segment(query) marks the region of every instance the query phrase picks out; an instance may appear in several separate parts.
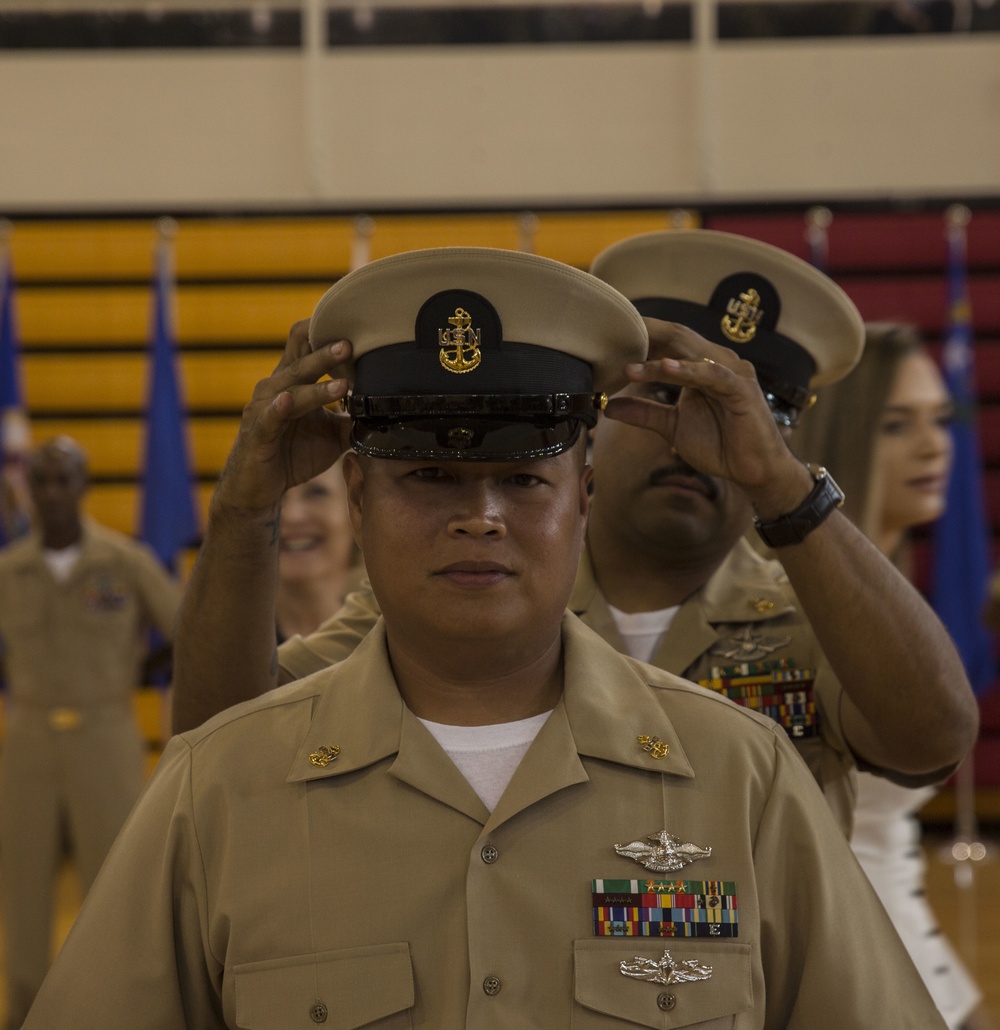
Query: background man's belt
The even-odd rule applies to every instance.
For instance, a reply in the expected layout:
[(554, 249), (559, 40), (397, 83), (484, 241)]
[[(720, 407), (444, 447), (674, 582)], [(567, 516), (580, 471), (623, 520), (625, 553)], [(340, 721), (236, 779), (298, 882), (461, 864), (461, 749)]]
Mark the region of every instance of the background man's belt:
[(66, 707), (59, 707), (48, 710), (48, 723), (51, 729), (58, 731), (67, 731), (77, 729), (83, 721), (83, 712), (78, 709)]

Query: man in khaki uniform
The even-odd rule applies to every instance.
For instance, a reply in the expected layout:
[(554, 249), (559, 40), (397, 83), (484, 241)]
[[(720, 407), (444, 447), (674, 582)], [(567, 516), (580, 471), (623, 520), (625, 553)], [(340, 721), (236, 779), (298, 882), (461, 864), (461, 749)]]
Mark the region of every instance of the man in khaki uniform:
[[(778, 563), (763, 558), (742, 540), (724, 558), (707, 585), (683, 601), (666, 632), (658, 627), (656, 652), (647, 659), (652, 665), (714, 689), (730, 685), (719, 680), (750, 679), (760, 649), (780, 645), (765, 655), (777, 668), (769, 675), (782, 702), (790, 694), (789, 704), (765, 713), (781, 723), (813, 773), (846, 836), (850, 831), (855, 792), (855, 764), (840, 728), (841, 687), (818, 645)], [(310, 675), (348, 657), (377, 622), (381, 611), (367, 581), (349, 595), (336, 615), (306, 639), (296, 636), (279, 647), (282, 679), (287, 682)], [(595, 578), (588, 546), (584, 547), (568, 608), (621, 653), (629, 653), (612, 612)], [(800, 669), (807, 680), (790, 680), (783, 686), (779, 677)], [(748, 691), (732, 690), (733, 700), (745, 703)], [(592, 513), (600, 498), (596, 494), (591, 502)]]
[[(696, 402), (676, 407), (680, 386), (663, 380), (663, 366), (628, 387), (608, 412), (627, 401), (646, 421), (639, 426), (603, 418), (594, 432), (595, 495), (571, 609), (620, 651), (715, 689), (780, 721), (813, 771), (846, 834), (850, 832), (856, 764), (910, 786), (937, 781), (950, 771), (975, 740), (977, 709), (958, 656), (941, 623), (908, 582), (844, 516), (829, 510), (837, 495), (824, 494), (825, 510), (808, 509), (802, 538), (786, 540), (779, 552), (788, 570), (759, 556), (744, 538), (754, 519), (751, 500), (763, 474), (753, 442), (773, 418), (787, 432), (816, 387), (834, 381), (853, 367), (863, 344), (863, 325), (855, 307), (839, 287), (807, 263), (765, 243), (725, 233), (698, 230), (647, 234), (619, 242), (597, 257), (592, 271), (628, 296), (648, 319), (654, 354), (740, 365), (740, 357), (752, 363), (761, 388), (738, 420), (726, 425), (722, 454), (706, 452), (694, 438), (680, 457), (675, 450), (672, 418), (699, 418)], [(176, 728), (191, 727), (227, 705), (267, 689), (267, 635), (249, 641), (246, 621), (273, 619), (273, 589), (247, 578), (248, 556), (234, 552), (234, 561), (202, 562), (188, 592), (178, 640), (174, 697)], [(380, 614), (370, 591), (361, 591), (314, 636), (285, 642), (279, 652), (281, 682), (306, 675), (347, 656)], [(788, 511), (831, 480), (811, 475), (785, 452), (779, 476), (769, 467), (764, 474), (789, 494)], [(234, 520), (217, 517), (205, 549), (223, 555), (234, 539)], [(912, 683), (921, 683), (921, 704), (913, 704)]]
[(144, 747), (134, 716), (132, 702), (150, 624), (171, 637), (181, 589), (147, 547), (81, 516), (81, 502), (87, 486), (86, 456), (76, 442), (62, 436), (40, 446), (30, 457), (28, 476), (37, 525), (34, 532), (0, 552), (0, 633), (9, 694), (0, 775), (0, 851), (9, 1027), (20, 1027), (49, 965), (53, 918), (53, 890), (65, 835), (70, 840), (84, 890), (90, 887), (115, 837), (141, 790), (144, 776)]
[[(583, 438), (625, 364), (645, 354), (645, 325), (623, 296), (586, 274), (532, 255), (449, 247), (385, 258), (345, 277), (321, 299), (311, 323), (312, 347), (255, 391), (224, 477), (274, 513), (289, 479), (308, 478), (328, 460), (334, 417), (322, 408), (338, 387), (316, 381), (339, 355), (329, 341), (350, 337), (355, 344), (352, 447), (344, 462), (353, 524), (383, 617), (349, 660), (248, 702), (173, 740), (114, 848), (24, 1028), (58, 1030), (87, 1022), (104, 1030), (194, 1027), (543, 1027), (682, 1026), (830, 1030), (941, 1026), (932, 1004), (795, 750), (777, 725), (692, 684), (621, 655), (565, 611), (584, 537), (590, 476)], [(758, 389), (752, 377), (689, 361), (678, 374), (728, 396)], [(275, 442), (270, 461), (245, 461), (266, 439)], [(247, 510), (248, 539), (269, 521)], [(762, 446), (781, 444), (773, 424)]]

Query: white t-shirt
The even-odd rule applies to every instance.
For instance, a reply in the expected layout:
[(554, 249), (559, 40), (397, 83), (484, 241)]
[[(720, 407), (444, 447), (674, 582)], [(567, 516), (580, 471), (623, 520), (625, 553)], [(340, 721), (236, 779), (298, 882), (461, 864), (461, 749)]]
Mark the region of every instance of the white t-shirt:
[(487, 807), (492, 812), (525, 754), (550, 713), (546, 712), (526, 719), (508, 723), (480, 726), (453, 726), (421, 720), (465, 777)]
[(679, 610), (679, 605), (654, 611), (630, 613), (623, 612), (610, 605), (608, 605), (629, 656), (644, 662), (651, 662), (656, 653), (662, 638)]
[(43, 557), (57, 582), (65, 582), (69, 577), (73, 568), (82, 554), (82, 545), (77, 544), (61, 549), (43, 549)]

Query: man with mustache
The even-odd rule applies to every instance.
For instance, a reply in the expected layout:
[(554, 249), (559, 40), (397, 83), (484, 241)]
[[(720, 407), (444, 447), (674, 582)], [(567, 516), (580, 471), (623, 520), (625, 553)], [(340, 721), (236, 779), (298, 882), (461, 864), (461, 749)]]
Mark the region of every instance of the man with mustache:
[[(916, 591), (840, 512), (830, 476), (815, 476), (784, 447), (772, 448), (775, 421), (786, 435), (816, 387), (845, 375), (860, 356), (864, 325), (845, 293), (810, 265), (775, 247), (730, 234), (696, 230), (650, 234), (622, 241), (598, 256), (591, 271), (627, 295), (647, 318), (653, 358), (659, 358), (613, 401), (593, 434), (594, 492), (584, 552), (569, 607), (616, 648), (771, 715), (782, 724), (810, 767), (845, 832), (849, 832), (857, 765), (911, 785), (938, 781), (959, 762), (975, 739), (978, 713), (959, 658), (940, 622)], [(252, 643), (248, 624), (265, 632), (270, 614), (268, 592), (254, 580), (231, 513), (247, 507), (241, 490), (219, 505), (187, 594), (175, 658), (175, 727), (187, 729), (225, 706), (268, 688), (264, 649)], [(345, 658), (375, 622), (379, 612), (370, 592), (361, 592), (317, 635), (284, 643), (272, 672), (285, 682)], [(699, 361), (720, 385), (752, 366), (762, 390), (721, 401), (678, 372), (675, 361)], [(785, 567), (764, 560), (744, 539), (757, 512)], [(925, 693), (914, 706), (909, 686), (919, 680)], [(244, 450), (236, 467), (245, 472), (253, 455)], [(287, 362), (301, 347), (293, 330)], [(281, 385), (276, 381), (260, 387), (266, 397)]]

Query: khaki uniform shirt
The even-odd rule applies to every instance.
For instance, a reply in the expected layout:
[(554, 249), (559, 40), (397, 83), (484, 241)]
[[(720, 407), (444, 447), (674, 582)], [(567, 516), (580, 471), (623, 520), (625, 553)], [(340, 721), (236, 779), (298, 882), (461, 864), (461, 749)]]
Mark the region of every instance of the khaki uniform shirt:
[(145, 630), (150, 623), (171, 637), (182, 590), (146, 546), (88, 520), (84, 525), (80, 556), (65, 581), (57, 581), (46, 563), (37, 533), (13, 544), (0, 553), (0, 626), (8, 687), (6, 731), (0, 763), (0, 886), (6, 943), (5, 975), (8, 1025), (19, 1026), (50, 965), (53, 878), (68, 834), (84, 890), (89, 888), (143, 786), (145, 748), (134, 713), (132, 699), (146, 645)]
[[(855, 760), (843, 737), (839, 715), (842, 688), (822, 652), (779, 563), (762, 557), (742, 539), (708, 582), (681, 605), (650, 664), (711, 688), (724, 690), (737, 703), (757, 705), (783, 725), (813, 773), (846, 836), (850, 834), (856, 790)], [(355, 648), (381, 613), (368, 586), (349, 597), (339, 613), (307, 639), (291, 638), (279, 651), (281, 667), (297, 679), (343, 659)], [(620, 652), (626, 649), (606, 600), (596, 582), (587, 551), (583, 553), (568, 608)]]
[[(107, 1030), (359, 1028), (533, 1028), (692, 1027), (735, 1030), (931, 1030), (944, 1025), (815, 786), (777, 725), (669, 674), (623, 657), (569, 614), (563, 624), (565, 691), (491, 814), (424, 726), (404, 705), (391, 673), (382, 623), (340, 665), (227, 710), (198, 729), (174, 738), (114, 848), (23, 1029), (74, 1030), (82, 1023)], [(680, 869), (653, 871), (616, 849), (640, 850), (660, 834), (692, 860)], [(663, 910), (615, 909), (623, 895), (650, 893)]]
[(180, 585), (168, 574), (148, 547), (88, 519), (84, 525), (82, 552), (67, 581), (57, 581), (46, 564), (38, 534), (33, 534), (0, 552), (0, 634), (3, 638), (6, 676), (12, 702), (37, 707), (82, 709), (107, 703), (130, 702), (145, 652), (144, 626), (152, 624), (170, 638), (182, 595)]

